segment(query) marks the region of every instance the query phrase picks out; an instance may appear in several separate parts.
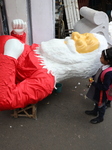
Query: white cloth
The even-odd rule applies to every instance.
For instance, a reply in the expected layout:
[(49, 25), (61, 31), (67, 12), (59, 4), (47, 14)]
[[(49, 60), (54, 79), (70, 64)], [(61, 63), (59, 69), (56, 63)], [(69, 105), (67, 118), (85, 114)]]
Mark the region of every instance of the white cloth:
[(102, 68), (102, 70), (104, 70), (110, 67), (110, 65), (103, 65)]

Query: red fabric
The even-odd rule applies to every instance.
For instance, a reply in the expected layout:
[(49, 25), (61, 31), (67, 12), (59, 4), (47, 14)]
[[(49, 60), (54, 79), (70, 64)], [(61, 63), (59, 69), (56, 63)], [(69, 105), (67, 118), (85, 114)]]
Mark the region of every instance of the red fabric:
[(40, 45), (35, 44), (31, 45), (33, 46), (25, 45), (24, 50), (20, 57), (17, 60), (11, 57), (4, 55), (3, 56), (4, 46), (5, 42), (9, 39), (13, 37), (11, 36), (6, 36), (8, 35), (4, 36), (1, 36), (0, 39), (1, 39), (0, 42), (1, 49), (0, 50), (0, 81), (0, 110), (7, 110), (11, 109), (22, 108), (30, 104), (32, 104), (37, 103), (37, 102), (42, 100), (50, 94), (51, 94), (54, 88), (54, 84), (55, 82), (54, 77), (52, 74), (48, 74), (47, 72), (48, 70), (47, 69), (43, 69), (43, 67), (44, 66), (40, 65), (40, 58), (35, 56), (36, 55), (33, 50), (36, 47)]
[(23, 35), (14, 34), (14, 30), (13, 32), (12, 30), (11, 35), (15, 37), (21, 41), (25, 43), (26, 43), (26, 33), (24, 31)]
[[(106, 69), (102, 72), (101, 77), (101, 81), (103, 82), (105, 74), (110, 71), (112, 71), (112, 67), (110, 67)], [(111, 96), (108, 94), (110, 89), (111, 87), (112, 89), (112, 85), (110, 85), (108, 90), (106, 92), (107, 98), (108, 100), (112, 100), (112, 96)]]
[(103, 91), (100, 91), (100, 99), (98, 103), (98, 106), (101, 106), (102, 104)]

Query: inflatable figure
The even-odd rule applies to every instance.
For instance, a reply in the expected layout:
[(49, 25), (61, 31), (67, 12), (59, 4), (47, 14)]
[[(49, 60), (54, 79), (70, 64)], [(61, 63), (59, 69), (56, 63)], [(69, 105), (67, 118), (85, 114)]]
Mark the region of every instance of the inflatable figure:
[(25, 44), (25, 40), (26, 34), (25, 35), (26, 23), (22, 20), (18, 19), (14, 20), (12, 26), (13, 30), (10, 35), (6, 35), (0, 36), (0, 94), (0, 110), (7, 110), (19, 108), (23, 108), (30, 104), (34, 104), (42, 100), (50, 94), (51, 94), (54, 88), (56, 83), (68, 78), (75, 76), (88, 77), (94, 75), (100, 66), (100, 60), (99, 60), (102, 50), (107, 48), (107, 42), (105, 38), (101, 35), (97, 34), (84, 34), (82, 35), (78, 33), (73, 33), (71, 37), (67, 37), (64, 39), (53, 39), (49, 41), (43, 42), (40, 45), (36, 44), (29, 45)]

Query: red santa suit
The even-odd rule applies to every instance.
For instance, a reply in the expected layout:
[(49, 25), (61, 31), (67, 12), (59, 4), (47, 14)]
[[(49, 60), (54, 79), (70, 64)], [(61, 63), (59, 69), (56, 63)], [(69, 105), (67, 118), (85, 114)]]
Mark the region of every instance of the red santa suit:
[[(4, 46), (7, 40), (15, 38), (13, 32), (12, 35), (14, 36), (6, 35), (0, 36), (0, 110), (9, 110), (19, 108), (23, 108), (28, 105), (31, 104), (37, 103), (37, 102), (42, 100), (50, 94), (51, 94), (54, 88), (55, 81), (54, 76), (50, 73), (48, 73), (48, 70), (41, 63), (41, 58), (35, 56), (38, 55), (39, 57), (39, 54), (35, 54), (34, 49), (40, 45), (34, 44), (32, 46), (24, 44), (24, 50), (20, 57), (16, 60), (15, 58), (9, 56), (3, 55), (4, 51)], [(19, 38), (21, 42), (25, 40), (25, 33), (22, 35), (16, 35), (16, 38)]]

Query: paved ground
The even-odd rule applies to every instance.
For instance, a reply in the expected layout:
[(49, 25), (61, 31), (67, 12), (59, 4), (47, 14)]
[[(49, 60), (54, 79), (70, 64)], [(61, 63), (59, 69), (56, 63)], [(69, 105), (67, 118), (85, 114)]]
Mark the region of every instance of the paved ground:
[(0, 150), (112, 150), (112, 108), (107, 109), (104, 122), (96, 125), (89, 123), (89, 120), (93, 118), (84, 114), (84, 110), (93, 108), (93, 102), (89, 100), (84, 98), (84, 96), (87, 90), (87, 79), (73, 78), (62, 82), (63, 84), (62, 92), (57, 94), (55, 92), (44, 100), (39, 103), (37, 109), (38, 107), (38, 118), (37, 120), (26, 118), (21, 118), (15, 119), (10, 116), (11, 111), (6, 111), (0, 112)]

